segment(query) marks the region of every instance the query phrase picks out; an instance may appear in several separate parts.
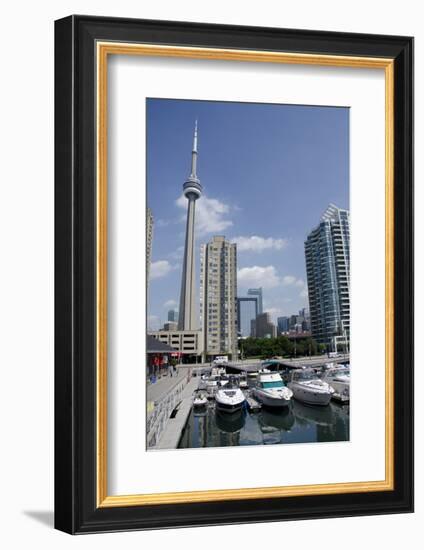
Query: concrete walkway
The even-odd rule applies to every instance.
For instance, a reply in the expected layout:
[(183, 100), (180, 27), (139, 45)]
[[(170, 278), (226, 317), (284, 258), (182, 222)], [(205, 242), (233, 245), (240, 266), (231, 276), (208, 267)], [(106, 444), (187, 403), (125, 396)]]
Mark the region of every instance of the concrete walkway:
[(147, 401), (157, 402), (170, 393), (175, 386), (183, 380), (187, 373), (186, 371), (177, 370), (177, 373), (172, 376), (167, 376), (160, 378), (156, 383), (147, 385)]
[(198, 387), (200, 380), (198, 377), (193, 377), (185, 388), (182, 394), (182, 400), (178, 408), (177, 413), (174, 418), (169, 418), (165, 429), (155, 449), (173, 449), (177, 448), (183, 430), (185, 426), (192, 407), (192, 401), (193, 393)]

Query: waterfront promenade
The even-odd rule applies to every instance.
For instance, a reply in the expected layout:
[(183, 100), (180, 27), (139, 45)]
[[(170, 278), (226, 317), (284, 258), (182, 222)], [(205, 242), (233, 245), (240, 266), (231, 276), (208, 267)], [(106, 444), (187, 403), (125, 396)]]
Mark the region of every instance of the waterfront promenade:
[(191, 409), (193, 391), (198, 388), (199, 378), (191, 378), (191, 367), (187, 368), (178, 368), (176, 373), (172, 376), (168, 375), (161, 378), (156, 382), (147, 386), (147, 440), (148, 448), (176, 448)]
[(187, 374), (186, 369), (177, 369), (177, 372), (172, 376), (164, 376), (158, 380), (153, 384), (149, 384), (147, 388), (147, 401), (155, 402), (159, 401), (164, 397), (169, 394), (172, 390)]
[(193, 377), (188, 383), (181, 396), (181, 401), (176, 410), (176, 413), (173, 417), (169, 418), (163, 433), (156, 447), (158, 449), (173, 449), (177, 448), (184, 428), (185, 426), (192, 407), (193, 393), (198, 387), (199, 383), (199, 378)]

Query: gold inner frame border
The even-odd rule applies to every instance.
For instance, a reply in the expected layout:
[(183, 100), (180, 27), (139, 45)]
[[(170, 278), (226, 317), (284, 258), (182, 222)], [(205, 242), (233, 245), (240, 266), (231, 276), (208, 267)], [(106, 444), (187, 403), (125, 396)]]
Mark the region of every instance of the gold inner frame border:
[[(96, 314), (97, 327), (96, 344), (96, 378), (97, 382), (96, 401), (96, 439), (97, 507), (112, 507), (186, 503), (335, 494), (358, 493), (394, 490), (394, 60), (390, 58), (380, 58), (228, 49), (157, 45), (137, 43), (111, 42), (97, 41), (96, 46), (97, 80), (96, 99), (97, 103), (96, 116), (97, 143), (96, 154), (97, 221), (96, 226), (97, 239), (96, 270), (97, 275)], [(385, 480), (307, 485), (263, 487), (217, 490), (119, 495), (109, 496), (107, 490), (107, 182), (107, 64), (109, 55), (128, 55), (223, 60), (359, 68), (383, 69), (385, 73), (385, 325)]]

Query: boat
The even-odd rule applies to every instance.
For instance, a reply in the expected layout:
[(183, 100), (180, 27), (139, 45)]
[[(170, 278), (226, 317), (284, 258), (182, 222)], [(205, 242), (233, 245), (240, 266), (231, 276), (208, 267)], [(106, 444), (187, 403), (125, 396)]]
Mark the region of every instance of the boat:
[(243, 406), (245, 401), (245, 397), (243, 393), (240, 388), (236, 384), (233, 378), (225, 386), (218, 389), (215, 395), (216, 408), (223, 412), (233, 412), (241, 410)]
[(228, 384), (229, 382), (229, 376), (225, 374), (221, 374), (220, 376), (218, 385), (221, 387), (222, 387)]
[(206, 395), (202, 393), (199, 393), (195, 395), (193, 401), (193, 406), (196, 408), (201, 408), (206, 406), (208, 402), (207, 396)]
[(293, 391), (293, 397), (299, 401), (311, 405), (317, 405), (324, 406), (328, 405), (335, 391), (328, 383), (318, 377), (313, 369), (303, 368), (305, 369), (297, 369), (292, 372), (290, 382), (286, 385)]
[(214, 390), (218, 388), (220, 380), (220, 376), (218, 375), (212, 375), (206, 378), (206, 388), (209, 390)]
[(246, 374), (241, 374), (239, 377), (239, 387), (242, 389), (247, 389), (248, 387), (248, 383)]
[(256, 386), (253, 390), (254, 397), (264, 405), (270, 407), (281, 407), (288, 406), (293, 395), (292, 390), (285, 386), (285, 385), (279, 373), (259, 373)]
[(338, 366), (337, 365), (329, 364), (325, 368), (321, 377), (321, 381), (322, 380), (330, 385), (334, 389), (336, 394), (344, 397), (349, 400), (350, 396), (350, 368), (342, 365)]
[(257, 378), (258, 374), (258, 372), (256, 371), (249, 371), (247, 374), (248, 378), (252, 379)]

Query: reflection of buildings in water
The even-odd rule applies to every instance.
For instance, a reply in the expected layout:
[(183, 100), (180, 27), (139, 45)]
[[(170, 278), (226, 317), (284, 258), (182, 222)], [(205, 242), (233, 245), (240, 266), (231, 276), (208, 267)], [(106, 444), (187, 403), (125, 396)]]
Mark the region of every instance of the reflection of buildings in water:
[(258, 423), (262, 433), (271, 433), (276, 431), (281, 432), (289, 431), (293, 426), (295, 419), (291, 410), (291, 407), (286, 407), (275, 411), (263, 407), (258, 415)]
[(330, 426), (334, 423), (335, 419), (333, 412), (332, 405), (330, 404), (326, 406), (306, 405), (294, 399), (292, 401), (292, 409), (298, 423), (308, 425), (312, 422), (314, 425), (321, 426)]

